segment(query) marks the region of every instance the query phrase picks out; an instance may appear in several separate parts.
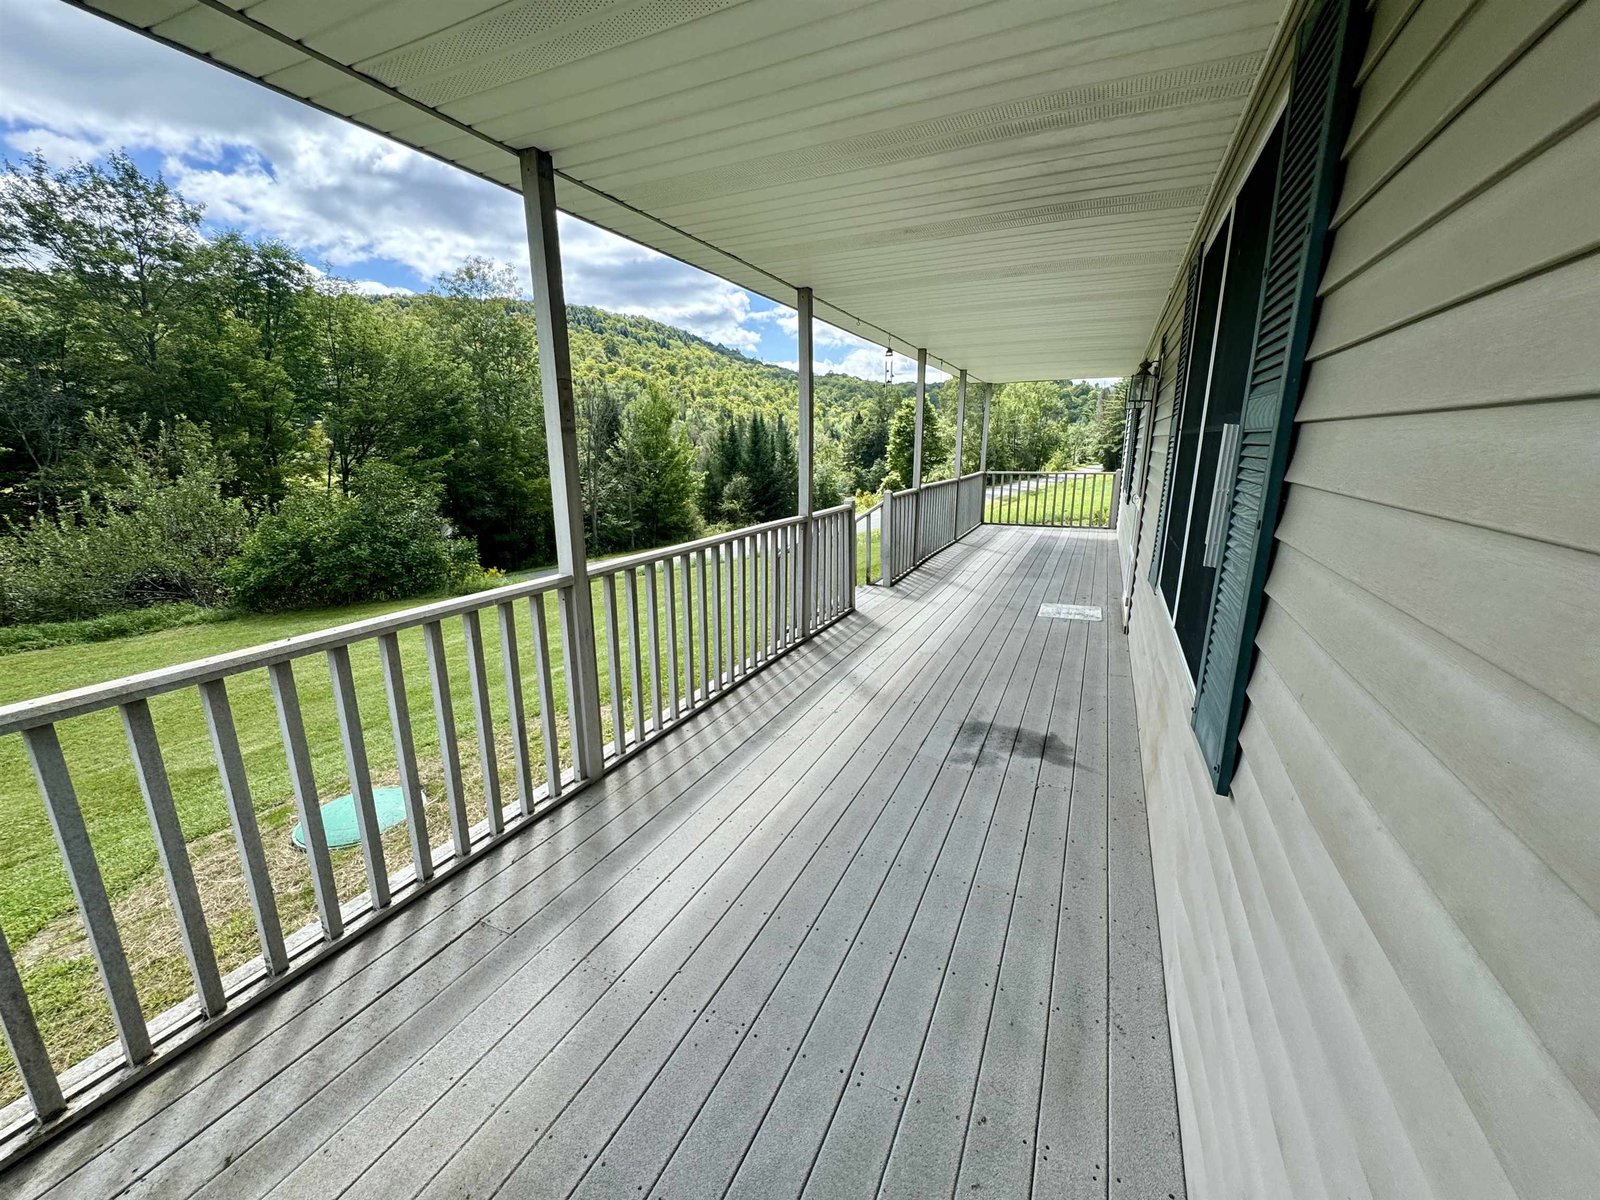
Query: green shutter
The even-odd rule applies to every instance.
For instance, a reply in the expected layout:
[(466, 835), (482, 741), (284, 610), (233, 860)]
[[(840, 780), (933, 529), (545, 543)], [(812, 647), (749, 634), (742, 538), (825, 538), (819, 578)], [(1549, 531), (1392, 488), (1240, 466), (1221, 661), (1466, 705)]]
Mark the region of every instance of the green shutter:
[(1181, 334), (1174, 386), (1174, 400), (1170, 419), (1159, 515), (1147, 579), (1153, 589), (1158, 586), (1169, 513), (1178, 441), (1179, 424), (1187, 389), (1187, 372), (1192, 350), (1199, 286), (1202, 252), (1198, 250), (1188, 272)]
[(1314, 322), (1316, 291), (1322, 270), (1344, 136), (1348, 128), (1354, 77), (1365, 36), (1349, 0), (1325, 0), (1302, 24), (1286, 113), (1259, 312), (1243, 409), (1239, 452), (1197, 681), (1193, 726), (1219, 795), (1229, 791), (1237, 757), (1237, 743), (1296, 410), (1302, 390), (1305, 355)]

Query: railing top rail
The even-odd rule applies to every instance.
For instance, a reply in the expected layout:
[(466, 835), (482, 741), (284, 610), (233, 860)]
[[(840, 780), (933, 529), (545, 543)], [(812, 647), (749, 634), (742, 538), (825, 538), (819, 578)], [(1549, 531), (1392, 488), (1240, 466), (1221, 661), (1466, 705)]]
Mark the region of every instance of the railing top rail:
[(826, 509), (814, 510), (812, 514), (813, 518), (828, 516), (855, 510), (855, 500), (850, 500)]
[(798, 514), (683, 543), (590, 562), (589, 573), (595, 576), (612, 574), (657, 563), (669, 558), (730, 543), (751, 535), (801, 523), (803, 519)]
[(234, 675), (273, 664), (526, 597), (544, 594), (572, 584), (572, 577), (552, 572), (527, 580), (340, 625), (110, 681), (0, 706), (0, 736)]
[(1031, 476), (1096, 475), (1112, 475), (1116, 472), (1107, 471), (1102, 468), (1076, 468), (1073, 469), (1029, 471), (1013, 470), (989, 470), (987, 475), (1022, 476)]

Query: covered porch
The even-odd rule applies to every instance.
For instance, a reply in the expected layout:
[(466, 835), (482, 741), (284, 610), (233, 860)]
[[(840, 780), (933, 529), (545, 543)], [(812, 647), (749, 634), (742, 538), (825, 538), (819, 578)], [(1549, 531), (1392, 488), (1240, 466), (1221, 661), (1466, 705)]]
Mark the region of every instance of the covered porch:
[(982, 525), (891, 589), (861, 589), (856, 608), (524, 830), (493, 845), (389, 918), (14, 1167), (5, 1182), (12, 1196), (830, 1196), (970, 1194), (1159, 1197), (1185, 1194), (1128, 647), (1116, 622), (1122, 587), (1114, 532)]

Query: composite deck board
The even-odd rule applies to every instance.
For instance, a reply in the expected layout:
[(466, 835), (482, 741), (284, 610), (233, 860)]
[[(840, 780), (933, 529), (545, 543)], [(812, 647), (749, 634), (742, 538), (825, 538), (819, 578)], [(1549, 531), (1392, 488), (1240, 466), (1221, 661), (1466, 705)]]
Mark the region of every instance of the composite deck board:
[[(655, 1094), (640, 1116), (651, 1134), (642, 1137), (639, 1121), (626, 1133), (599, 1147), (595, 1177), (582, 1180), (591, 1194), (636, 1193), (649, 1184), (659, 1145), (672, 1121), (686, 1124), (695, 1102), (742, 1043), (761, 1004), (792, 965), (804, 959), (799, 950), (808, 941), (815, 945), (833, 925), (866, 908), (858, 865), (873, 862), (900, 841), (916, 806), (891, 803), (890, 796), (918, 764), (910, 751), (920, 736), (925, 744), (932, 719), (955, 703), (976, 673), (969, 670), (975, 640), (944, 660), (933, 686), (907, 688), (828, 785), (824, 796), (842, 805), (825, 839), (794, 844), (810, 851), (801, 873), (773, 907), (762, 906), (754, 938), (730, 925), (740, 946), (734, 965), (719, 976), (710, 963), (681, 972), (629, 1038), (519, 1168), (512, 1186), (536, 1187), (532, 1180), (564, 1182), (572, 1166), (588, 1166), (578, 1155), (565, 1156), (560, 1147), (578, 1142), (591, 1147), (595, 1131), (612, 1131), (649, 1091)], [(677, 1071), (663, 1081), (658, 1077), (668, 1055), (677, 1052)], [(691, 993), (687, 1006), (667, 1003), (669, 993)], [(636, 1177), (624, 1182), (623, 1164), (634, 1166)]]
[[(980, 647), (976, 639), (957, 654), (960, 685), (954, 693), (925, 696), (922, 708), (936, 721), (917, 720), (903, 733), (893, 721), (880, 728), (877, 763), (855, 775), (873, 806), (887, 802), (891, 812), (883, 841), (856, 854), (818, 919), (808, 929), (798, 951), (779, 964), (782, 977), (768, 991), (752, 1021), (748, 1008), (718, 1006), (740, 1029), (728, 1067), (694, 1053), (678, 1053), (663, 1078), (664, 1090), (640, 1106), (633, 1120), (635, 1132), (643, 1122), (671, 1122), (675, 1130), (691, 1123), (683, 1150), (671, 1162), (680, 1174), (687, 1164), (696, 1181), (684, 1190), (665, 1180), (659, 1189), (689, 1193), (721, 1190), (732, 1173), (789, 1061), (786, 1054), (805, 1034), (823, 991), (838, 974), (841, 959), (858, 942), (860, 927), (874, 907), (890, 863), (921, 858), (905, 851), (906, 841), (934, 819), (926, 810), (934, 779), (950, 755), (980, 687), (997, 674), (993, 664), (1020, 611), (1013, 604)], [(655, 1147), (641, 1145), (637, 1136), (619, 1137), (584, 1190), (603, 1195), (614, 1186), (648, 1184), (666, 1161)], [(671, 1112), (672, 1092), (682, 1087), (689, 1111)], [(965, 664), (976, 651), (976, 669)]]
[[(236, 1131), (214, 1140), (210, 1157), (223, 1160), (211, 1182), (215, 1195), (247, 1194), (250, 1187), (275, 1181), (330, 1130), (337, 1131), (374, 1096), (398, 1079), (403, 1087), (387, 1097), (400, 1108), (386, 1114), (371, 1155), (398, 1131), (403, 1131), (407, 1181), (416, 1177), (417, 1164), (431, 1162), (428, 1146), (449, 1146), (461, 1127), (453, 1123), (417, 1120), (442, 1090), (467, 1068), (489, 1061), (450, 1091), (451, 1114), (467, 1115), (512, 1063), (509, 1052), (528, 1042), (532, 1015), (533, 1039), (559, 1033), (562, 1007), (592, 1003), (607, 982), (596, 964), (621, 944), (641, 945), (693, 895), (697, 881), (711, 874), (750, 831), (755, 819), (746, 801), (772, 783), (772, 774), (747, 767), (771, 762), (772, 746), (755, 739), (733, 749), (644, 828), (647, 838), (629, 836), (615, 846), (564, 859), (553, 879), (516, 891), (481, 920), (509, 934), (507, 952), (481, 962), (363, 1056), (359, 1067), (330, 1084), (314, 1072), (277, 1087), (291, 1099), (281, 1123), (243, 1153)], [(855, 674), (896, 653), (900, 643), (938, 615), (931, 611), (891, 633), (865, 657), (858, 655), (820, 682), (829, 691), (808, 704), (777, 746), (783, 754), (809, 742), (809, 733), (833, 692), (849, 699)], [(189, 1194), (192, 1150), (176, 1170), (155, 1176), (150, 1195)]]
[(533, 826), (456, 872), (366, 936), (0, 1179), (6, 1196), (701, 1196), (1182, 1195), (1183, 1180), (1133, 706), (1122, 637), (1115, 624), (1042, 618), (1042, 602), (1116, 606), (1116, 541), (1107, 533), (983, 527), (888, 591), (862, 589), (859, 609)]

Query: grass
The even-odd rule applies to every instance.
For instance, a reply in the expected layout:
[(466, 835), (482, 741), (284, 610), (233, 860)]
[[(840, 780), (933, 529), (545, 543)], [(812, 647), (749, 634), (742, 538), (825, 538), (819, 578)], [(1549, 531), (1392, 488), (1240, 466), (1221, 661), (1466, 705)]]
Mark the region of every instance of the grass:
[(1005, 495), (990, 498), (985, 505), (985, 521), (989, 523), (1034, 525), (1053, 524), (1069, 524), (1103, 526), (1107, 523), (1114, 503), (1114, 474), (1079, 475), (1027, 490), (1008, 490)]
[[(115, 1039), (67, 879), (19, 737), (0, 738), (0, 919), (57, 1070), (63, 1070)], [(119, 717), (114, 710), (68, 719), (57, 727), (145, 1012), (150, 1017), (188, 996), (192, 989)], [(104, 641), (19, 652), (7, 658), (0, 685), (2, 704), (202, 658), (413, 606), (416, 599), (285, 614), (240, 616)], [(150, 704), (221, 967), (225, 973), (257, 956), (259, 947), (197, 692), (190, 688), (155, 697)], [(229, 693), (284, 929), (291, 932), (316, 917), (305, 857), (288, 842), (294, 815), (290, 783), (265, 670), (229, 678)], [(449, 841), (440, 752), (420, 629), (398, 635), (432, 844)], [(319, 653), (297, 660), (294, 667), (319, 796), (325, 801), (349, 790), (325, 660)], [(476, 823), (487, 816), (462, 623), (454, 618), (443, 624), (457, 737), (470, 818)], [(372, 779), (377, 786), (399, 782), (376, 644), (369, 641), (350, 648)], [(491, 609), (481, 619), (501, 801), (509, 812), (517, 802), (498, 620)], [(521, 684), (535, 787), (545, 779), (529, 609), (517, 603)], [(560, 760), (572, 763), (556, 596), (545, 595)], [(610, 660), (602, 585), (596, 580), (594, 593), (604, 732), (612, 736)], [(355, 848), (333, 852), (340, 897), (348, 900), (366, 889), (361, 854)], [(385, 856), (392, 872), (411, 862), (404, 825), (385, 835)], [(0, 1046), (0, 1104), (21, 1095), (20, 1080), (8, 1054)], [(618, 585), (618, 639), (624, 664), (631, 658), (623, 589)], [(645, 643), (640, 698), (649, 716), (651, 667)], [(680, 572), (672, 602), (682, 641), (685, 609)], [(667, 602), (663, 578), (658, 610), (664, 658)], [(631, 721), (631, 680), (622, 682), (624, 721)], [(641, 638), (647, 638), (646, 591), (640, 578)], [(725, 613), (732, 599), (725, 565), (721, 590)], [(680, 688), (688, 687), (686, 660), (679, 667)]]
[(91, 619), (0, 627), (0, 655), (71, 645), (101, 642), (167, 629), (220, 622), (234, 618), (237, 614), (224, 609), (213, 609), (185, 603), (174, 603), (109, 614)]
[[(876, 582), (881, 573), (881, 534), (875, 523), (869, 532), (857, 532), (856, 579), (857, 585), (865, 585), (871, 582)], [(868, 561), (872, 564), (871, 578), (869, 580)]]

